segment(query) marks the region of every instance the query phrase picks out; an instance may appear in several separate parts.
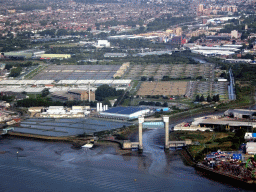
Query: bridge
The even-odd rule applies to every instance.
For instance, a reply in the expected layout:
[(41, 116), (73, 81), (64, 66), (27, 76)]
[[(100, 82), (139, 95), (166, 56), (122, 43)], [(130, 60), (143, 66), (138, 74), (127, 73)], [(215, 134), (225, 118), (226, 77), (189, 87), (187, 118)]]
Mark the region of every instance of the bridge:
[(134, 142), (126, 141), (123, 143), (123, 149), (131, 149), (136, 148), (141, 152), (143, 151), (142, 134), (142, 130), (143, 124), (156, 125), (156, 126), (163, 125), (164, 125), (165, 131), (165, 144), (164, 148), (167, 152), (168, 151), (170, 147), (180, 147), (188, 145), (186, 144), (191, 144), (191, 140), (181, 141), (169, 141), (169, 117), (167, 116), (163, 116), (163, 118), (146, 119), (145, 121), (144, 117), (140, 117), (138, 118), (139, 126), (139, 140), (138, 142)]

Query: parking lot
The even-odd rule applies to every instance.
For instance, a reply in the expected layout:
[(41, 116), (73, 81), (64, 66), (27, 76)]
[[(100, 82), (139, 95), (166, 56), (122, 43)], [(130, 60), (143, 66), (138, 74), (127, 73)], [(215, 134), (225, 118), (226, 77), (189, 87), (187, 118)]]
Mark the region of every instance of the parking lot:
[(117, 72), (121, 65), (54, 65), (48, 67), (33, 77), (34, 80), (56, 80), (54, 81), (63, 80), (84, 80), (89, 79), (93, 80), (108, 79), (113, 79), (113, 75)]
[(126, 73), (125, 78), (128, 79), (135, 79), (139, 80), (142, 76), (150, 77), (154, 77), (155, 80), (161, 80), (164, 76), (168, 76), (173, 79), (194, 79), (202, 77), (203, 79), (210, 80), (214, 78), (214, 65), (210, 64), (177, 64), (173, 65), (163, 64), (156, 64), (154, 65), (135, 65), (131, 66), (129, 71)]

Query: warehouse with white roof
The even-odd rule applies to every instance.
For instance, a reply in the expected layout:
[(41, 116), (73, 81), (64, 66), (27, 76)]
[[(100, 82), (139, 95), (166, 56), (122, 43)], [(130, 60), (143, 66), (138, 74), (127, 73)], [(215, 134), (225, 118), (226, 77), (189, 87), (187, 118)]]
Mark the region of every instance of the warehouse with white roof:
[(126, 119), (130, 120), (131, 119), (135, 119), (139, 117), (139, 116), (146, 115), (150, 114), (152, 112), (149, 108), (145, 107), (115, 107), (108, 110), (100, 112), (100, 116), (103, 117), (107, 118), (120, 119)]

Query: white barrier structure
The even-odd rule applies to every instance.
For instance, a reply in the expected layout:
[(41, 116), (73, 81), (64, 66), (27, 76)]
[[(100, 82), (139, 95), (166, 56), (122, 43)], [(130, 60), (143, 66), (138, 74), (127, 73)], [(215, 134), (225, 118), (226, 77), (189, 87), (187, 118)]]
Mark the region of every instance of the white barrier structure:
[(144, 117), (143, 116), (138, 118), (139, 122), (139, 151), (142, 151), (143, 150), (142, 137), (142, 129), (144, 121)]
[(168, 116), (164, 116), (163, 118), (165, 130), (165, 150), (169, 150), (169, 117)]
[(103, 111), (102, 104), (103, 103), (100, 103), (100, 107), (99, 111)]
[(101, 111), (100, 110), (100, 105), (101, 104), (97, 103), (97, 112)]

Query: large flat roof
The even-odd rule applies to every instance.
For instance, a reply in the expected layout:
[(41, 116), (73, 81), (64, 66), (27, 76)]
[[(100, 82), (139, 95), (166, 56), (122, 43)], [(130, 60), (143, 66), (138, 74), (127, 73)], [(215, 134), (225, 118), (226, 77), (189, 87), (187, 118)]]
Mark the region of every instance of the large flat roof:
[(112, 108), (103, 112), (104, 113), (111, 113), (118, 114), (129, 115), (137, 112), (140, 111), (147, 109), (146, 107), (114, 107), (116, 108)]

